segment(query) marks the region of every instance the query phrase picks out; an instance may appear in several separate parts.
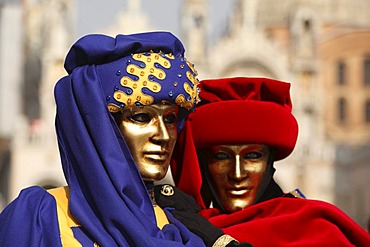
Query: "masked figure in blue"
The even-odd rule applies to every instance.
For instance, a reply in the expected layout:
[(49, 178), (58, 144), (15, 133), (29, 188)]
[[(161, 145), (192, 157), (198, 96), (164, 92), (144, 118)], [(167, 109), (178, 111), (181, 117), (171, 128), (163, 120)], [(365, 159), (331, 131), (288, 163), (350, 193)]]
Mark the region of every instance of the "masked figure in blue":
[[(56, 130), (64, 174), (68, 185), (46, 191), (42, 188), (36, 186), (24, 189), (17, 198), (6, 207), (0, 216), (0, 247), (14, 246), (54, 246), (204, 246), (202, 239), (191, 232), (170, 213), (169, 209), (162, 209), (154, 203), (153, 182), (160, 180), (165, 176), (176, 140), (185, 118), (198, 102), (198, 82), (193, 65), (185, 59), (183, 45), (175, 36), (166, 32), (153, 32), (130, 35), (119, 35), (115, 38), (103, 35), (87, 35), (76, 42), (71, 48), (66, 57), (65, 66), (68, 75), (59, 80), (55, 86), (56, 114)], [(171, 187), (164, 187), (162, 193), (171, 193)]]

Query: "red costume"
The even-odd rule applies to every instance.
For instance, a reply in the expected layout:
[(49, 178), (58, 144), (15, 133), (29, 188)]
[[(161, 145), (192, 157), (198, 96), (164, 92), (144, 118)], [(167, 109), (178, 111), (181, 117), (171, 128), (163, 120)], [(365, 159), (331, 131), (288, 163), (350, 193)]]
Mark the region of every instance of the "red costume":
[[(200, 213), (215, 225), (241, 242), (251, 243), (254, 247), (269, 246), (370, 246), (370, 235), (343, 212), (333, 205), (322, 201), (293, 198), (282, 192), (280, 188), (273, 180), (273, 161), (284, 159), (293, 151), (298, 133), (298, 125), (291, 111), (292, 107), (289, 92), (290, 84), (270, 79), (256, 78), (228, 78), (230, 79), (207, 80), (202, 81), (200, 85), (201, 91), (200, 96), (202, 101), (200, 105), (189, 117), (180, 136), (173, 157), (172, 168), (173, 178), (178, 188), (193, 196), (202, 209)], [(207, 194), (204, 189), (207, 184), (204, 173), (204, 166), (198, 159), (197, 151), (213, 145), (228, 144), (244, 144), (251, 143), (263, 144), (272, 147), (276, 150), (276, 157), (272, 160), (270, 169), (265, 175), (265, 181), (253, 205), (234, 213), (225, 212), (219, 208), (209, 208), (209, 198), (213, 196), (213, 205), (215, 205), (215, 196)]]

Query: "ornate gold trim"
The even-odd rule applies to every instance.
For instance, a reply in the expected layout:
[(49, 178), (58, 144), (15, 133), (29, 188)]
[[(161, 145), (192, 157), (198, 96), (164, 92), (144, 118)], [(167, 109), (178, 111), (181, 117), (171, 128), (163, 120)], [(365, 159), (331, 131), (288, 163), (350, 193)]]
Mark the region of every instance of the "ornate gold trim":
[(215, 243), (211, 246), (214, 247), (224, 247), (229, 243), (232, 241), (238, 241), (229, 235), (223, 234), (225, 235), (223, 235), (217, 239)]

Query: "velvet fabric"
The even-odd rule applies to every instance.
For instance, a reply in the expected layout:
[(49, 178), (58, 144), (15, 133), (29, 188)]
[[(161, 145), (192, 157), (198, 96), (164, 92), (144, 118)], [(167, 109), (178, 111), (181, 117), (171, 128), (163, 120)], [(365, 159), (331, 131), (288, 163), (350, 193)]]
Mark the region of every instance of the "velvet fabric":
[(337, 207), (321, 201), (282, 197), (279, 189), (272, 178), (268, 187), (262, 194), (262, 201), (237, 212), (231, 213), (225, 213), (216, 208), (208, 208), (207, 200), (201, 186), (206, 182), (202, 175), (201, 166), (197, 154), (197, 150), (211, 145), (242, 143), (258, 143), (271, 145), (277, 148), (278, 159), (284, 158), (293, 150), (298, 130), (294, 117), (290, 114), (291, 108), (289, 93), (289, 85), (283, 82), (259, 78), (227, 78), (218, 80), (206, 80), (200, 82), (202, 104), (188, 118), (177, 142), (171, 163), (171, 167), (175, 184), (179, 189), (194, 197), (197, 203), (202, 209), (200, 213), (216, 226), (239, 241), (251, 243), (254, 247), (267, 246), (315, 246), (370, 246), (370, 239), (369, 234)]
[[(199, 85), (201, 101), (194, 112), (190, 114), (178, 139), (174, 152), (171, 169), (176, 185), (195, 198), (198, 204), (203, 207), (207, 206), (201, 196), (202, 182), (202, 173), (199, 168), (198, 150), (214, 145), (225, 144), (244, 144), (248, 143), (259, 144), (264, 144), (274, 148), (276, 154), (273, 160), (280, 160), (289, 155), (294, 149), (298, 134), (298, 124), (292, 113), (292, 104), (290, 96), (290, 84), (285, 82), (267, 78), (258, 78), (237, 77), (231, 78), (202, 80)], [(264, 196), (262, 191), (259, 195)], [(265, 183), (268, 185), (270, 181)]]
[(304, 247), (349, 246), (347, 247), (361, 246), (365, 247), (370, 246), (370, 235), (342, 211), (333, 205), (322, 201), (280, 197), (256, 204), (238, 212), (230, 214), (223, 214), (215, 208), (201, 211), (201, 214), (210, 220), (212, 224), (222, 229), (226, 233), (241, 241), (249, 242), (255, 247), (260, 247), (271, 246), (282, 247), (291, 246)]
[(215, 143), (232, 144), (250, 143), (263, 144), (274, 147), (277, 150), (275, 160), (283, 159), (293, 151), (297, 139), (298, 131), (298, 125), (295, 117), (291, 114), (292, 106), (289, 91), (291, 84), (267, 78), (225, 78), (219, 79), (203, 80), (200, 85), (201, 93), (201, 100), (200, 107), (188, 118), (191, 123), (194, 140), (198, 149), (211, 146)]

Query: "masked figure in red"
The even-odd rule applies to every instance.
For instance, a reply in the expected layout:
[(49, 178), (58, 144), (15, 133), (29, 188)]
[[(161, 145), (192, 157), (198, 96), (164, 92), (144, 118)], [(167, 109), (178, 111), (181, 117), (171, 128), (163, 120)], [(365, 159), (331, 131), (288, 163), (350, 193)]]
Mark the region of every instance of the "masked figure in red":
[(370, 235), (336, 206), (322, 201), (306, 199), (299, 190), (285, 194), (274, 180), (274, 161), (282, 160), (291, 154), (295, 146), (298, 133), (298, 124), (291, 112), (290, 84), (272, 79), (258, 78), (226, 78), (201, 81), (200, 106), (189, 116), (175, 148), (172, 164), (173, 177), (178, 188), (193, 196), (201, 209), (199, 213), (225, 232), (240, 241), (251, 243), (254, 247), (268, 246), (370, 246)]

